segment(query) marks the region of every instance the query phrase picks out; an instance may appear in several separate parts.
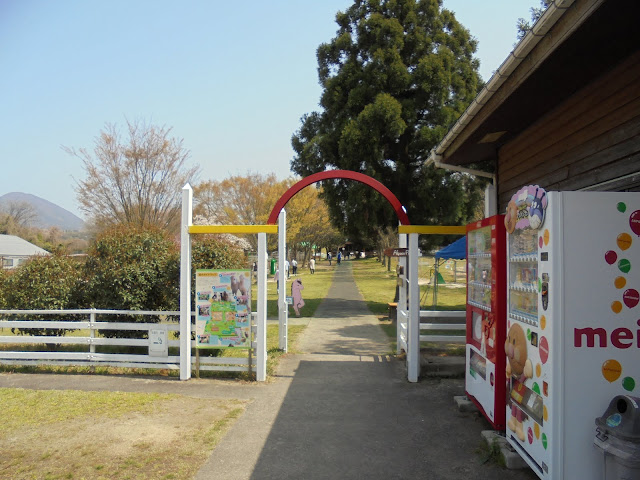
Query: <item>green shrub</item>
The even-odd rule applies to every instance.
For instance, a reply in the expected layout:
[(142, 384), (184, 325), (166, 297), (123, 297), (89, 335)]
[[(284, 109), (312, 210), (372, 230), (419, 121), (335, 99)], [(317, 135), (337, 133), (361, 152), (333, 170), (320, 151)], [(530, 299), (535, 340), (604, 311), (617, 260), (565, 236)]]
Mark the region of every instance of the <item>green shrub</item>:
[[(140, 310), (163, 311), (179, 309), (180, 256), (179, 247), (167, 233), (155, 228), (143, 228), (132, 226), (117, 226), (103, 232), (90, 248), (85, 264), (81, 265), (60, 253), (45, 257), (35, 257), (12, 272), (0, 271), (0, 308), (13, 309), (49, 309), (92, 308), (114, 310)], [(192, 246), (192, 300), (195, 293), (195, 269), (230, 269), (247, 267), (247, 260), (242, 250), (213, 236), (195, 236)], [(160, 322), (160, 316), (104, 315), (98, 320), (116, 322)], [(143, 338), (147, 335), (146, 331), (106, 330), (99, 332), (107, 337), (124, 338)], [(19, 332), (35, 335), (64, 335), (65, 330), (39, 329), (23, 329)], [(35, 319), (61, 319), (62, 316), (29, 316)]]
[(199, 235), (194, 237), (192, 244), (192, 269), (226, 269), (247, 268), (248, 266), (246, 257), (241, 249), (223, 241), (218, 239), (214, 236), (208, 235)]
[[(77, 262), (61, 253), (57, 252), (49, 256), (37, 256), (32, 258), (13, 271), (7, 274), (3, 274), (2, 286), (4, 306), (8, 309), (18, 309), (22, 310), (35, 309), (52, 310), (77, 308), (78, 298), (77, 294), (80, 281), (80, 268)], [(19, 329), (19, 333), (32, 335), (61, 336), (66, 332), (62, 329)], [(50, 316), (30, 315), (29, 319), (66, 320), (74, 320), (61, 315)]]
[(6, 287), (8, 279), (8, 272), (0, 267), (0, 309), (7, 309), (6, 302)]
[[(179, 253), (177, 245), (166, 233), (156, 228), (128, 226), (117, 226), (102, 233), (90, 248), (85, 266), (85, 283), (81, 295), (86, 306), (101, 309), (124, 310), (177, 310), (179, 297)], [(100, 319), (115, 322), (160, 322), (160, 317), (124, 316), (116, 316), (110, 315)], [(106, 336), (124, 338), (146, 336), (136, 331), (119, 331), (112, 330), (100, 332)]]

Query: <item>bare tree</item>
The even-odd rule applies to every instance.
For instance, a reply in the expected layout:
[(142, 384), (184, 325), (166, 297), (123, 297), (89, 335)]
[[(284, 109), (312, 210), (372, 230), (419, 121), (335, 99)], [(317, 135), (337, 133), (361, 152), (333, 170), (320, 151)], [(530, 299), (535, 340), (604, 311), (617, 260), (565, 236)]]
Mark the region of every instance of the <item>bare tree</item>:
[(27, 202), (9, 202), (4, 209), (8, 217), (10, 217), (15, 224), (16, 225), (22, 227), (28, 227), (37, 216), (37, 214), (33, 206)]
[(125, 223), (143, 226), (153, 225), (170, 230), (178, 229), (180, 217), (181, 189), (187, 182), (193, 182), (199, 170), (197, 166), (187, 167), (186, 163), (191, 153), (183, 147), (183, 140), (170, 137), (171, 128), (152, 125), (142, 121), (131, 122), (127, 120), (126, 138), (122, 138), (119, 129), (113, 124), (107, 124), (96, 140), (93, 152), (83, 149), (63, 147), (68, 153), (81, 159), (86, 175), (85, 179), (76, 182), (76, 190), (80, 208), (102, 226)]
[(27, 202), (20, 202), (12, 201), (0, 208), (0, 234), (15, 235), (25, 237), (26, 233), (29, 229), (30, 225), (36, 218), (37, 214), (33, 206)]

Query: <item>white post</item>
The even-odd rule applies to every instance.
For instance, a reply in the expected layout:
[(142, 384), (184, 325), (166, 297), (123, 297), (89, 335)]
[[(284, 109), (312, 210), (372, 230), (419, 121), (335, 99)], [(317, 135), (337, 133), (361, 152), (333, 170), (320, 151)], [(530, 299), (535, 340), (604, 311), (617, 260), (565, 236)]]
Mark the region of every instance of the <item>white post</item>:
[(488, 184), (485, 189), (485, 205), (484, 214), (485, 218), (492, 216), (497, 214), (497, 192), (495, 186), (495, 177), (493, 184)]
[(266, 233), (258, 233), (258, 272), (257, 285), (258, 289), (257, 308), (257, 327), (256, 350), (257, 363), (256, 370), (256, 377), (257, 381), (266, 381), (266, 371), (267, 351), (266, 347), (267, 307), (267, 268), (266, 263), (267, 259), (266, 242)]
[(96, 330), (95, 325), (96, 319), (96, 315), (95, 308), (91, 308), (90, 317), (90, 339), (91, 337), (90, 344), (90, 352), (91, 354), (95, 354), (95, 344), (94, 342)]
[(188, 230), (192, 223), (192, 187), (187, 183), (182, 190), (181, 246), (180, 281), (180, 380), (187, 380), (191, 378), (191, 248), (190, 235)]
[[(407, 307), (407, 298), (406, 283), (404, 280), (402, 284), (399, 288), (398, 304), (396, 308), (397, 341), (396, 352), (400, 353), (402, 346), (401, 337), (402, 329), (402, 325), (404, 318), (402, 312), (406, 311)], [(400, 256), (398, 259), (398, 263), (403, 271), (403, 277), (406, 278), (407, 272), (407, 257)], [(399, 234), (399, 248), (407, 248), (407, 234)]]
[(278, 218), (278, 243), (279, 281), (280, 289), (278, 295), (279, 340), (279, 348), (287, 353), (288, 339), (288, 306), (286, 303), (286, 276), (284, 268), (286, 257), (286, 211), (282, 208)]
[(409, 308), (408, 331), (407, 373), (409, 382), (417, 382), (420, 372), (420, 306), (419, 302), (420, 298), (418, 280), (418, 239), (419, 235), (412, 232), (409, 236), (409, 248), (408, 252), (409, 262), (409, 270), (408, 274), (409, 284)]

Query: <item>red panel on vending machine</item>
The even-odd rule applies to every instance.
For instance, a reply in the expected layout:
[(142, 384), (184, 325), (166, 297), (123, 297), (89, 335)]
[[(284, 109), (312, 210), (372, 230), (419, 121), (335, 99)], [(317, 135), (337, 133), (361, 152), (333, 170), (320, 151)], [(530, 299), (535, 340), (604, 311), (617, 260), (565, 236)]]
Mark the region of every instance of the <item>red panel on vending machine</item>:
[(467, 225), (467, 254), (466, 363), (465, 388), (468, 398), (472, 400), (495, 429), (505, 430), (505, 390), (506, 384), (504, 347), (506, 328), (506, 237), (504, 222), (504, 215), (496, 215)]

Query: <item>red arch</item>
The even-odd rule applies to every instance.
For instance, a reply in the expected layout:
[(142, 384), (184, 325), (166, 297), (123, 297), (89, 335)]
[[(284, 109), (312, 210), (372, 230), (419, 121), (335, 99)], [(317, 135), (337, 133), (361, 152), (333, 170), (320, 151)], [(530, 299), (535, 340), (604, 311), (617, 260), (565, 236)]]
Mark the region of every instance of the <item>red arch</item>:
[(288, 189), (276, 203), (269, 216), (266, 224), (276, 224), (278, 216), (280, 212), (294, 195), (304, 188), (312, 184), (323, 180), (340, 178), (354, 180), (367, 185), (373, 188), (384, 196), (387, 201), (392, 205), (402, 225), (410, 225), (410, 221), (402, 205), (395, 195), (386, 187), (383, 184), (369, 176), (357, 172), (345, 170), (331, 170), (317, 173), (304, 178)]

